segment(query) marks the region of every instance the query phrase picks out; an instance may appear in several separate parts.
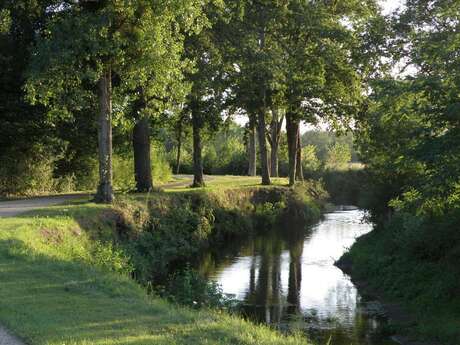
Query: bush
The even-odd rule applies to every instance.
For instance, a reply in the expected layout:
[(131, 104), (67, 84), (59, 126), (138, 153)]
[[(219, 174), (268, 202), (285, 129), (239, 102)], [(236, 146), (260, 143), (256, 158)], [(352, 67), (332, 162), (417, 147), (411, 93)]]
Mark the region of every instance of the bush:
[(206, 207), (195, 208), (189, 200), (181, 198), (177, 199), (162, 199), (156, 204), (151, 206), (150, 218), (135, 240), (127, 243), (128, 249), (134, 260), (138, 278), (142, 281), (154, 280), (161, 281), (165, 279), (170, 272), (180, 267), (192, 257), (205, 245), (211, 231), (213, 219), (212, 210)]
[(248, 188), (233, 190), (179, 194), (158, 193), (150, 200), (148, 207), (149, 216), (146, 217), (142, 208), (130, 207), (131, 202), (118, 204), (120, 219), (118, 230), (123, 244), (132, 259), (137, 279), (144, 282), (164, 283), (170, 273), (179, 269), (184, 269), (186, 264), (204, 248), (209, 246), (218, 247), (236, 238), (248, 237), (258, 231), (268, 231), (283, 215), (288, 214), (292, 218), (299, 216), (298, 220), (310, 222), (320, 218), (320, 209), (313, 198), (310, 190), (314, 190), (320, 196), (321, 192), (318, 186), (305, 184), (292, 191), (286, 188)]
[(47, 193), (55, 191), (56, 181), (53, 174), (55, 159), (52, 154), (47, 151), (46, 148), (40, 145), (36, 145), (28, 151), (10, 155), (2, 160), (0, 167), (0, 195), (22, 195), (29, 196)]
[(368, 188), (366, 181), (367, 176), (363, 169), (357, 169), (349, 168), (351, 169), (333, 170), (327, 170), (322, 173), (322, 178), (325, 187), (330, 196), (332, 203), (339, 205), (353, 205), (360, 206), (364, 203), (365, 193)]
[(432, 338), (442, 339), (445, 343), (454, 344), (459, 338), (460, 334), (458, 326), (460, 298), (460, 268), (458, 264), (460, 257), (460, 233), (457, 228), (460, 223), (460, 212), (457, 208), (441, 216), (416, 215), (407, 212), (397, 211), (385, 224), (381, 224), (372, 232), (357, 240), (350, 250), (339, 262), (343, 262), (347, 265), (346, 270), (351, 270), (353, 277), (359, 280), (364, 280), (373, 288), (390, 298), (405, 304), (416, 315), (417, 323), (413, 326), (418, 334)]
[(237, 303), (237, 301), (224, 294), (219, 284), (204, 278), (196, 271), (191, 269), (188, 264), (185, 269), (172, 274), (169, 278), (165, 286), (160, 286), (155, 289), (161, 297), (163, 297), (175, 303), (188, 306), (194, 308), (200, 308), (204, 307), (218, 309), (223, 309), (228, 310), (234, 307)]

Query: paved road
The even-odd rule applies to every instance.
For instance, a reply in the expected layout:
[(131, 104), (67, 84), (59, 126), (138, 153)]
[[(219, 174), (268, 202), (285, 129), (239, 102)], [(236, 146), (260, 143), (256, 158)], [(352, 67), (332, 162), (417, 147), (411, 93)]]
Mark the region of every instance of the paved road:
[(23, 345), (25, 344), (18, 339), (9, 334), (4, 328), (0, 326), (0, 345)]
[[(22, 213), (49, 206), (58, 205), (70, 200), (88, 196), (88, 194), (71, 194), (65, 195), (39, 197), (5, 201), (0, 201), (0, 217), (9, 217), (18, 215)], [(177, 181), (165, 184), (160, 187), (164, 188), (181, 188), (189, 186), (193, 180), (193, 175), (174, 175), (179, 180)], [(209, 176), (205, 176), (205, 181), (211, 181), (213, 177)], [(0, 345), (4, 345), (1, 342)]]
[[(57, 205), (73, 199), (77, 199), (88, 195), (86, 194), (74, 194), (72, 195), (63, 195), (55, 196), (39, 197), (27, 199), (23, 199), (6, 201), (0, 201), (0, 217), (9, 217), (18, 215), (25, 212), (49, 206)], [(1, 342), (0, 345), (4, 345)]]

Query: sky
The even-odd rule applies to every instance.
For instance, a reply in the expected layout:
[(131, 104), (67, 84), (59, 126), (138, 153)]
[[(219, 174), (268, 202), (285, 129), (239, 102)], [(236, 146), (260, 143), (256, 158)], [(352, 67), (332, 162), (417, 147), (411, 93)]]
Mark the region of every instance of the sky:
[(383, 11), (384, 14), (389, 14), (403, 5), (405, 2), (404, 0), (382, 0), (378, 2), (381, 4)]

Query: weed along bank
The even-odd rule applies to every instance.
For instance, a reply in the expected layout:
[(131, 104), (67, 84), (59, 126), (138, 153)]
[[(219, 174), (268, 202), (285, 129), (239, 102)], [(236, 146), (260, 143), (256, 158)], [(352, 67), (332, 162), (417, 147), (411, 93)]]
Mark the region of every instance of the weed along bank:
[(221, 290), (194, 271), (193, 260), (209, 248), (223, 248), (230, 242), (252, 237), (288, 217), (311, 223), (320, 218), (321, 202), (310, 194), (307, 188), (290, 189), (286, 187), (244, 187), (219, 188), (197, 191), (168, 191), (136, 196), (119, 196), (114, 206), (95, 204), (82, 200), (73, 200), (62, 206), (50, 206), (36, 211), (1, 219), (0, 246), (1, 269), (0, 302), (0, 323), (26, 344), (87, 344), (91, 343), (112, 344), (203, 344), (208, 343), (233, 344), (308, 344), (307, 340), (299, 335), (281, 333), (268, 327), (244, 320), (238, 313), (232, 311), (231, 302)]

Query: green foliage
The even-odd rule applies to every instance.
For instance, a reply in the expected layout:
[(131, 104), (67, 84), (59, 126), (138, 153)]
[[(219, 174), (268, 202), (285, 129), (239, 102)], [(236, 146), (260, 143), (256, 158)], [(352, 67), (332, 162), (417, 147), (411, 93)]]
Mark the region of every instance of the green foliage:
[(0, 34), (5, 33), (7, 33), (10, 29), (12, 23), (10, 13), (7, 9), (1, 9), (0, 12)]
[(347, 168), (349, 169), (331, 170), (325, 171), (321, 176), (325, 189), (329, 192), (331, 202), (337, 205), (353, 205), (362, 207), (365, 206), (369, 206), (368, 198), (373, 197), (372, 193), (376, 191), (369, 183), (367, 173), (361, 168)]
[(60, 157), (53, 153), (48, 151), (48, 148), (41, 145), (33, 145), (29, 151), (23, 152), (16, 157), (3, 160), (0, 170), (0, 195), (7, 196), (30, 196), (53, 193), (70, 192), (76, 190), (77, 181), (76, 176), (72, 174), (57, 176), (55, 169)]
[[(151, 211), (151, 218), (145, 230), (140, 233), (136, 240), (128, 243), (129, 250), (133, 258), (135, 267), (138, 271), (138, 279), (142, 281), (147, 281), (153, 278), (157, 282), (165, 279), (168, 274), (182, 265), (192, 257), (198, 253), (199, 249), (205, 245), (211, 232), (213, 219), (212, 210), (202, 207), (195, 209), (188, 199), (182, 202), (174, 199), (167, 209), (160, 210), (166, 205), (157, 205), (158, 208)], [(162, 202), (167, 201), (163, 199)]]
[(0, 168), (0, 193), (4, 195), (29, 194), (29, 195), (45, 193), (53, 190), (54, 186), (53, 171), (53, 166), (54, 158), (46, 152), (44, 152), (39, 147), (35, 147), (31, 153), (25, 153), (21, 156), (14, 158), (14, 162), (4, 162)]
[(204, 153), (204, 170), (206, 173), (219, 175), (224, 174), (241, 175), (245, 175), (247, 168), (247, 159), (246, 148), (244, 144), (244, 129), (234, 123), (230, 123), (229, 128), (224, 128), (215, 135), (205, 148)]
[[(0, 219), (0, 261), (0, 280), (9, 284), (0, 284), (0, 323), (32, 345), (44, 344), (59, 345), (66, 343), (77, 345), (86, 345), (96, 342), (102, 345), (125, 345), (127, 341), (145, 345), (188, 344), (256, 345), (261, 343), (271, 345), (297, 345), (306, 344), (306, 340), (299, 337), (287, 337), (267, 328), (250, 323), (224, 313), (205, 310), (199, 312), (168, 303), (160, 298), (148, 295), (146, 290), (137, 284), (125, 273), (119, 273), (120, 257), (114, 248), (96, 240), (108, 233), (113, 235), (114, 227), (113, 219), (107, 217), (113, 212), (107, 207), (88, 203), (83, 200), (78, 204), (53, 207), (32, 214)], [(94, 257), (98, 260), (86, 261), (81, 259)], [(100, 245), (105, 249), (92, 249)]]
[(409, 325), (403, 325), (407, 332), (415, 333), (419, 336), (430, 339), (437, 339), (447, 344), (454, 343), (459, 338), (458, 307), (460, 300), (458, 295), (460, 276), (460, 270), (457, 264), (460, 257), (460, 237), (457, 227), (460, 218), (460, 214), (458, 210), (447, 213), (445, 218), (421, 217), (413, 214), (400, 212), (396, 214), (388, 224), (359, 239), (348, 254), (343, 258), (351, 264), (353, 276), (357, 279), (365, 279), (369, 284), (387, 297), (401, 302), (412, 312), (415, 322)]
[(176, 303), (197, 309), (206, 307), (207, 308), (225, 310), (229, 310), (235, 306), (237, 302), (223, 293), (221, 288), (216, 282), (210, 281), (204, 278), (197, 272), (190, 268), (190, 266), (186, 266), (186, 268), (180, 271), (174, 273), (169, 277), (165, 286), (155, 288), (155, 291), (159, 293), (162, 297), (166, 298), (172, 302)]
[(286, 188), (260, 189), (253, 188), (227, 189), (218, 189), (207, 192), (171, 193), (154, 195), (149, 201), (147, 217), (138, 215), (144, 214), (141, 208), (131, 207), (123, 202), (117, 208), (125, 224), (121, 224), (123, 245), (131, 258), (137, 279), (143, 282), (152, 281), (156, 284), (164, 284), (171, 272), (182, 269), (204, 248), (208, 246), (218, 247), (233, 239), (248, 236), (258, 231), (268, 231), (285, 215), (296, 217), (298, 221), (309, 222), (319, 219), (320, 213), (319, 201), (325, 197), (320, 186), (312, 183), (291, 191)]
[[(126, 154), (121, 153), (114, 156), (113, 160), (114, 178), (114, 188), (119, 191), (127, 193), (126, 192), (134, 191), (136, 184), (134, 174), (134, 159), (131, 153)], [(167, 182), (172, 178), (172, 170), (165, 153), (159, 146), (154, 144), (151, 148), (152, 175), (154, 186)]]
[(416, 322), (409, 326), (412, 332), (427, 338), (440, 340), (444, 343), (455, 343), (459, 337), (458, 308), (460, 301), (458, 297), (460, 272), (458, 266), (460, 242), (458, 227), (459, 222), (460, 136), (458, 117), (459, 57), (454, 52), (459, 50), (458, 2), (433, 1), (428, 8), (425, 1), (409, 1), (402, 12), (393, 18), (393, 34), (398, 38), (394, 48), (394, 61), (404, 58), (413, 68), (413, 76), (396, 78), (387, 77), (374, 81), (367, 111), (357, 119), (357, 142), (369, 179), (366, 204), (377, 227), (372, 233), (358, 240), (345, 258), (351, 260), (353, 273), (359, 278), (365, 278), (372, 286), (391, 298), (407, 305), (414, 316)]
[(307, 174), (316, 171), (321, 167), (321, 163), (318, 158), (316, 153), (317, 151), (317, 147), (313, 145), (308, 145), (304, 147), (302, 147), (302, 162), (304, 170)]
[(273, 226), (280, 218), (284, 211), (286, 207), (286, 202), (282, 200), (275, 202), (267, 202), (260, 204), (255, 205), (255, 209), (254, 213), (256, 223), (258, 227), (265, 228), (269, 228)]
[(325, 168), (328, 169), (342, 170), (347, 167), (348, 163), (351, 161), (351, 152), (349, 146), (342, 144), (336, 143), (328, 148), (327, 157), (325, 163)]

